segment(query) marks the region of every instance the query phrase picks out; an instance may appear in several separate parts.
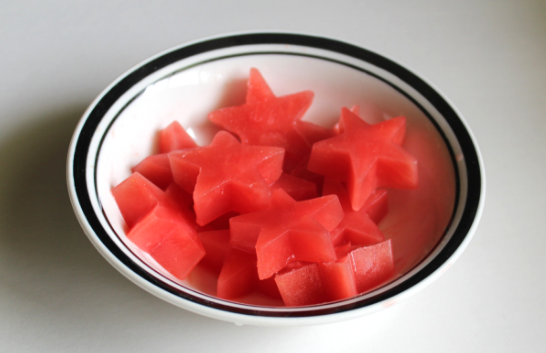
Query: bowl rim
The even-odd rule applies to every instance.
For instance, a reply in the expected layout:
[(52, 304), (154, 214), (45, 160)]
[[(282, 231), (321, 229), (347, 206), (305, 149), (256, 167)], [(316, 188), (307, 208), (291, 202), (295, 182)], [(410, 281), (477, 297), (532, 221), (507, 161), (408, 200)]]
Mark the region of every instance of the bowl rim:
[[(258, 325), (277, 325), (306, 324), (337, 321), (355, 317), (389, 306), (429, 284), (449, 267), (460, 255), (471, 239), (483, 211), (485, 195), (485, 177), (482, 159), (477, 143), (462, 116), (439, 90), (420, 76), (384, 56), (352, 44), (335, 39), (307, 34), (283, 32), (245, 32), (215, 36), (183, 44), (155, 55), (128, 70), (109, 85), (91, 104), (82, 117), (75, 130), (69, 149), (67, 164), (67, 181), (70, 199), (79, 222), (89, 239), (108, 262), (137, 285), (168, 302), (194, 312), (221, 320)], [(184, 295), (164, 282), (159, 282), (148, 274), (118, 249), (105, 232), (91, 205), (86, 178), (86, 164), (89, 146), (98, 125), (111, 106), (129, 89), (145, 77), (177, 61), (205, 52), (242, 45), (258, 45), (262, 44), (288, 44), (336, 52), (374, 65), (396, 76), (424, 96), (442, 115), (453, 131), (464, 153), (468, 180), (468, 189), (462, 216), (453, 235), (442, 250), (422, 269), (402, 283), (384, 292), (349, 305), (339, 307), (334, 310), (320, 309), (298, 313), (283, 312), (281, 316), (270, 311), (264, 312), (257, 307), (248, 305), (249, 309), (240, 310), (228, 305), (220, 305)], [(441, 129), (437, 127), (453, 157), (453, 152)], [(460, 181), (456, 180), (458, 197)], [(458, 165), (453, 161), (454, 169)]]

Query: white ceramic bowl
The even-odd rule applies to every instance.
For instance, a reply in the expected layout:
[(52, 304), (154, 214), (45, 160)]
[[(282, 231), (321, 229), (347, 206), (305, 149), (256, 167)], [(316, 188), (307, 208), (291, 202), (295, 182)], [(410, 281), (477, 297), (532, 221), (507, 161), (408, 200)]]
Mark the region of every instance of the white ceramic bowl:
[[(77, 218), (94, 246), (116, 269), (145, 290), (177, 306), (206, 316), (239, 324), (266, 325), (299, 325), (332, 322), (357, 317), (391, 305), (422, 288), (446, 270), (465, 248), (475, 230), (482, 211), (485, 193), (485, 181), (481, 158), (475, 141), (461, 116), (445, 97), (423, 79), (395, 62), (365, 49), (336, 40), (299, 34), (277, 33), (247, 33), (212, 38), (183, 45), (154, 56), (125, 73), (104, 90), (86, 111), (75, 131), (68, 155), (67, 174), (69, 192)], [(218, 299), (201, 287), (195, 278), (181, 282), (167, 273), (150, 257), (131, 244), (125, 236), (124, 223), (110, 190), (130, 174), (130, 168), (155, 151), (157, 131), (177, 119), (201, 145), (207, 144), (218, 129), (207, 120), (207, 113), (219, 108), (244, 103), (248, 73), (251, 67), (258, 68), (277, 96), (308, 90), (315, 91), (315, 99), (304, 119), (326, 126), (333, 126), (343, 106), (361, 105), (363, 118), (373, 123), (399, 115), (406, 115), (408, 127), (405, 147), (419, 159), (420, 187), (415, 191), (389, 191), (390, 212), (379, 226), (387, 237), (393, 240), (397, 276), (391, 282), (373, 291), (351, 299), (314, 306), (290, 308), (262, 305), (248, 305)]]

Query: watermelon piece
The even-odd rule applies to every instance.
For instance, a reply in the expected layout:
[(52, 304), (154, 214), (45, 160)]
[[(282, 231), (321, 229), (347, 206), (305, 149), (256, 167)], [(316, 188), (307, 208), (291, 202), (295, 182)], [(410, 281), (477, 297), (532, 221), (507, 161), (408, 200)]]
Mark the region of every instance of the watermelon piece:
[(318, 263), (311, 263), (299, 268), (283, 273), (278, 274), (274, 278), (285, 306), (302, 306), (319, 304), (327, 301), (323, 283), (320, 274)]
[(335, 248), (336, 256), (336, 260), (341, 260), (347, 256), (350, 251), (355, 250), (350, 242), (345, 242), (341, 244), (336, 246)]
[(255, 253), (258, 239), (263, 228), (273, 227), (284, 219), (293, 218), (297, 223), (297, 218), (312, 217), (327, 230), (335, 228), (342, 218), (343, 214), (337, 197), (318, 198), (304, 201), (297, 202), (281, 189), (273, 191), (271, 207), (265, 210), (231, 218), (229, 222), (230, 226), (231, 237), (230, 242), (233, 247), (251, 253)]
[(291, 262), (298, 261), (308, 261), (313, 262), (334, 261), (335, 253), (328, 230), (335, 228), (344, 215), (336, 195), (298, 202), (293, 199), (280, 188), (273, 193), (271, 207), (265, 210), (235, 217), (230, 220), (231, 242), (232, 246), (257, 255), (258, 274), (260, 279), (267, 279)]
[(205, 255), (205, 251), (195, 232), (194, 225), (177, 210), (160, 204), (159, 204), (146, 216), (127, 234), (127, 238), (142, 250), (148, 253), (166, 270), (179, 279), (184, 280), (190, 272)]
[(171, 152), (169, 155), (174, 181), (188, 192), (193, 192), (194, 208), (198, 224), (202, 226), (231, 211), (242, 213), (248, 213), (267, 208), (270, 204), (271, 191), (268, 185), (276, 181), (282, 173), (282, 163), (284, 152), (281, 148), (275, 147), (249, 146), (241, 145), (233, 135), (223, 131), (219, 131), (209, 146)]
[(344, 211), (345, 216), (341, 222), (335, 229), (331, 231), (332, 241), (335, 246), (347, 241), (355, 245), (371, 245), (384, 241), (384, 236), (376, 224), (385, 216), (388, 210), (387, 197), (387, 191), (383, 189), (378, 189), (371, 195), (359, 211), (353, 211), (347, 190), (341, 183), (326, 178), (324, 184), (323, 191), (323, 195), (337, 195)]
[(354, 271), (349, 261), (347, 256), (342, 259), (334, 262), (325, 263), (321, 263), (318, 265), (321, 278), (323, 283), (324, 293), (327, 301), (335, 301), (350, 298), (358, 294), (357, 289)]
[(305, 200), (317, 197), (317, 186), (312, 182), (294, 176), (289, 174), (283, 173), (279, 179), (271, 185), (272, 192), (277, 189), (282, 189), (294, 199), (298, 201)]
[(391, 240), (390, 239), (381, 243), (365, 247), (361, 247), (354, 250), (349, 253), (348, 257), (353, 269), (357, 290), (359, 294), (370, 290), (385, 282), (394, 275), (394, 264)]
[(175, 277), (181, 280), (187, 279), (187, 277), (199, 262), (204, 254), (204, 250), (195, 242), (188, 241), (187, 237), (184, 237), (182, 232), (177, 234), (171, 234), (167, 237), (156, 247), (148, 253), (167, 271)]
[(214, 272), (220, 272), (224, 263), (225, 259), (231, 248), (229, 241), (230, 235), (229, 230), (218, 230), (214, 231), (197, 232), (197, 234), (205, 250), (206, 254), (201, 261), (200, 264), (210, 269)]
[(167, 154), (159, 154), (157, 155), (153, 155), (146, 158), (134, 167), (132, 169), (132, 173), (137, 172), (152, 182), (157, 186), (163, 190), (165, 190), (173, 181), (171, 169), (169, 159)]
[(131, 228), (146, 215), (153, 210), (160, 201), (165, 200), (165, 194), (161, 189), (137, 172), (136, 172), (112, 189), (112, 193), (124, 219), (129, 228)]
[(253, 255), (233, 248), (226, 258), (218, 279), (217, 290), (217, 296), (224, 299), (235, 299), (254, 291), (258, 280), (256, 268), (256, 257)]
[(194, 140), (190, 137), (184, 128), (176, 121), (174, 121), (168, 126), (164, 129), (160, 131), (159, 136), (159, 151), (163, 154), (178, 150), (197, 147), (197, 145)]
[(208, 223), (204, 226), (199, 228), (203, 231), (222, 230), (229, 230), (229, 222), (231, 218), (240, 215), (239, 213), (235, 212), (232, 211), (225, 214)]
[(172, 203), (177, 205), (180, 209), (189, 209), (193, 202), (192, 194), (187, 192), (181, 188), (175, 183), (171, 183), (165, 191), (165, 195)]
[(341, 111), (340, 126), (344, 132), (337, 136), (315, 143), (313, 147), (307, 168), (311, 171), (339, 181), (345, 182), (348, 188), (353, 210), (359, 210), (374, 190), (381, 187), (404, 189), (416, 189), (418, 185), (417, 160), (399, 145), (405, 130), (406, 121), (404, 117), (395, 118), (373, 125), (368, 124), (346, 108)]
[(310, 171), (307, 169), (308, 159), (307, 159), (292, 169), (290, 174), (301, 179), (306, 180), (316, 185), (317, 190), (322, 191), (323, 187), (324, 180), (324, 176)]
[[(340, 127), (340, 123), (339, 121), (334, 125), (333, 129), (334, 135), (338, 135), (343, 132), (341, 125)], [(350, 110), (355, 115), (359, 117), (361, 117), (360, 110), (360, 106), (358, 105), (353, 105)]]
[(313, 92), (307, 91), (280, 97), (275, 96), (258, 70), (253, 68), (250, 72), (246, 101), (244, 105), (220, 109), (209, 114), (209, 120), (227, 130), (237, 135), (243, 144), (283, 147), (286, 151), (285, 162), (285, 169), (290, 170), (306, 158), (310, 151), (310, 146), (297, 123), (303, 116), (311, 104), (314, 96)]
[(387, 190), (383, 189), (377, 189), (368, 199), (364, 205), (367, 213), (370, 218), (374, 223), (379, 224), (387, 214), (389, 209), (388, 204), (388, 194)]
[[(277, 278), (291, 271), (296, 270), (311, 265), (319, 267), (309, 269), (303, 273), (309, 273), (309, 270), (315, 277), (317, 269), (321, 285), (316, 284), (317, 280), (313, 279), (313, 286), (305, 285), (302, 287), (309, 292), (310, 287), (315, 294), (311, 296), (321, 298), (325, 301), (336, 301), (352, 297), (358, 294), (355, 279), (353, 268), (349, 260), (348, 253), (354, 249), (349, 242), (335, 248), (337, 259), (336, 261), (323, 263), (294, 262), (286, 266), (275, 278)], [(297, 279), (298, 275), (294, 274), (295, 280), (300, 280), (305, 282), (309, 278), (305, 277)], [(285, 285), (283, 299), (289, 296)], [(306, 300), (309, 304), (304, 305), (314, 304), (314, 300)], [(295, 300), (288, 299), (290, 303)], [(294, 284), (295, 289), (298, 284)]]
[(334, 129), (330, 129), (311, 123), (307, 121), (298, 120), (296, 122), (298, 129), (304, 137), (307, 143), (311, 146), (315, 143), (325, 139), (330, 138), (336, 135), (336, 131)]
[(257, 284), (257, 288), (259, 292), (271, 298), (280, 299), (282, 299), (281, 295), (277, 286), (275, 279), (276, 278), (272, 276), (272, 277), (262, 280), (258, 280)]
[(350, 298), (374, 288), (388, 280), (394, 275), (394, 265), (390, 240), (382, 243), (367, 247), (362, 247), (349, 251), (350, 244), (348, 243), (339, 248), (339, 254), (343, 256), (334, 262), (318, 263), (297, 263), (292, 267), (288, 266), (274, 277), (283, 300), (286, 306), (301, 306), (318, 304)]

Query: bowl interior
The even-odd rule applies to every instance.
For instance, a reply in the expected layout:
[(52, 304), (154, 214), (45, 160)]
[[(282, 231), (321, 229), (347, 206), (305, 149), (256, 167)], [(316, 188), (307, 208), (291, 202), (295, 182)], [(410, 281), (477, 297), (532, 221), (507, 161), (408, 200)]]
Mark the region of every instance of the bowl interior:
[[(110, 190), (131, 174), (131, 169), (145, 157), (157, 152), (157, 132), (176, 119), (201, 146), (207, 145), (219, 129), (207, 120), (207, 116), (212, 110), (245, 103), (246, 81), (251, 67), (258, 68), (276, 95), (280, 96), (310, 89), (315, 93), (314, 102), (303, 119), (331, 128), (337, 121), (342, 107), (361, 106), (361, 118), (372, 124), (401, 115), (407, 117), (407, 132), (404, 147), (418, 159), (420, 185), (417, 190), (389, 190), (389, 214), (379, 225), (387, 239), (392, 239), (397, 278), (407, 274), (430, 255), (444, 236), (453, 216), (456, 199), (456, 176), (452, 154), (438, 128), (438, 123), (404, 91), (374, 74), (337, 62), (304, 55), (269, 54), (251, 54), (211, 59), (185, 67), (175, 66), (168, 68), (129, 94), (124, 103), (112, 111), (99, 142), (95, 176), (96, 190), (102, 210), (109, 225), (111, 238), (129, 256), (154, 276), (160, 276), (182, 290), (191, 290), (206, 294), (214, 294), (214, 283), (194, 274), (184, 281), (179, 281), (168, 273), (149, 256), (127, 240), (125, 233), (126, 226)], [(253, 298), (254, 303), (262, 305), (274, 305), (278, 303)]]

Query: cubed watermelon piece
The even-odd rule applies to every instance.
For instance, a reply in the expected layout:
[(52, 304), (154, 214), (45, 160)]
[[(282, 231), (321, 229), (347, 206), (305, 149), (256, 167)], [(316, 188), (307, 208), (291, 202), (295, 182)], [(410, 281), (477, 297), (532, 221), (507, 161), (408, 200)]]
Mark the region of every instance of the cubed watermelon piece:
[(273, 275), (272, 277), (262, 280), (258, 280), (257, 285), (257, 289), (258, 289), (260, 293), (267, 295), (269, 297), (277, 299), (281, 299), (281, 295), (277, 286), (277, 284)]
[(132, 173), (137, 172), (152, 182), (157, 186), (163, 190), (165, 190), (173, 181), (171, 169), (169, 159), (167, 154), (159, 154), (147, 157), (134, 167), (132, 169)]
[(226, 258), (218, 279), (217, 290), (217, 296), (224, 299), (235, 299), (254, 291), (258, 280), (258, 277), (256, 269), (256, 257), (253, 255), (236, 249), (232, 249)]
[(220, 272), (224, 263), (225, 259), (231, 248), (229, 241), (230, 235), (228, 230), (218, 230), (214, 231), (197, 232), (197, 234), (207, 254), (202, 259), (200, 264), (216, 272)]
[(200, 247), (198, 243), (185, 237), (183, 232), (181, 232), (179, 227), (177, 234), (173, 233), (165, 237), (164, 241), (150, 251), (150, 255), (167, 271), (180, 280), (184, 280), (200, 261), (205, 251)]
[(131, 229), (131, 231), (127, 234), (127, 238), (144, 251), (148, 253), (162, 266), (169, 272), (181, 280), (185, 279), (190, 272), (205, 255), (205, 251), (200, 241), (195, 232), (194, 225), (189, 222), (178, 210), (158, 204), (153, 210)]
[(187, 192), (175, 183), (171, 183), (165, 191), (165, 195), (172, 203), (177, 205), (180, 209), (189, 209), (193, 202), (193, 198), (192, 194)]
[(347, 254), (350, 244), (348, 243), (337, 249), (342, 257), (333, 262), (311, 263), (292, 263), (296, 266), (288, 266), (274, 277), (285, 305), (290, 306), (297, 306), (310, 305), (350, 298), (374, 288), (391, 278), (394, 273), (394, 265), (390, 240), (379, 244), (367, 247), (356, 248)]
[(348, 256), (353, 268), (355, 277), (355, 281), (358, 293), (362, 293), (374, 288), (393, 277), (394, 273), (394, 262), (391, 241), (390, 239), (379, 244), (358, 248), (350, 252)]
[(319, 304), (327, 301), (323, 283), (320, 274), (318, 263), (312, 263), (284, 273), (277, 274), (274, 278), (284, 303), (287, 306), (302, 306)]
[(112, 193), (124, 219), (130, 229), (140, 220), (153, 210), (160, 201), (165, 199), (165, 194), (161, 189), (137, 172), (136, 172), (112, 189)]
[[(356, 287), (354, 272), (347, 254), (354, 249), (349, 242), (335, 248), (336, 252), (337, 260), (332, 262), (311, 263), (307, 262), (293, 262), (286, 266), (275, 278), (294, 270), (311, 265), (318, 265), (318, 271), (321, 283), (321, 286), (317, 285), (312, 286), (315, 292), (322, 291), (319, 297), (324, 298), (324, 301), (336, 301), (352, 297), (358, 294)], [(315, 271), (315, 268), (310, 271)], [(287, 297), (286, 292), (284, 297)], [(323, 289), (317, 289), (321, 287)]]
[(347, 257), (346, 257), (339, 261), (319, 264), (319, 270), (324, 289), (325, 295), (327, 301), (335, 301), (350, 298), (358, 294), (355, 280), (355, 276), (350, 262), (349, 262)]
[(160, 131), (159, 136), (159, 149), (160, 153), (168, 153), (177, 150), (188, 148), (198, 147), (194, 140), (190, 137), (184, 128), (176, 120), (168, 126), (164, 129)]

